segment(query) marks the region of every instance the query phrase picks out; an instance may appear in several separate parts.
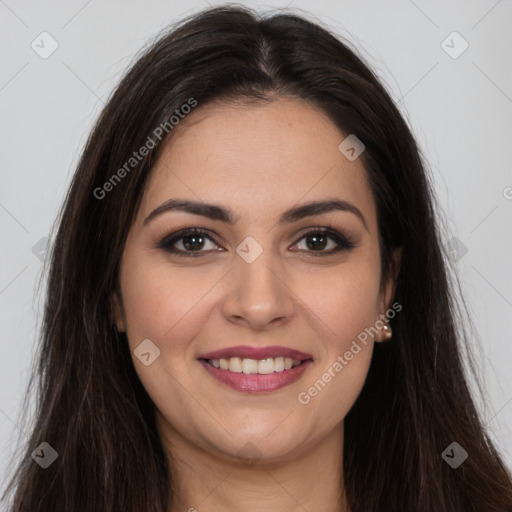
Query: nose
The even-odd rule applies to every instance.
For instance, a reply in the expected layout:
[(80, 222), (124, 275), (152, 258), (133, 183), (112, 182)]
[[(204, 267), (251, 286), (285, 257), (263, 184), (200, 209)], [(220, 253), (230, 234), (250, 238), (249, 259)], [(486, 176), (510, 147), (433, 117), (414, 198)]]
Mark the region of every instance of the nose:
[(228, 321), (249, 327), (255, 330), (271, 330), (277, 326), (290, 321), (295, 311), (295, 303), (293, 291), (293, 285), (285, 269), (274, 260), (270, 250), (265, 250), (254, 262), (248, 263), (242, 258), (237, 256), (234, 261), (234, 267), (228, 279), (228, 283), (225, 299), (223, 305), (223, 314)]

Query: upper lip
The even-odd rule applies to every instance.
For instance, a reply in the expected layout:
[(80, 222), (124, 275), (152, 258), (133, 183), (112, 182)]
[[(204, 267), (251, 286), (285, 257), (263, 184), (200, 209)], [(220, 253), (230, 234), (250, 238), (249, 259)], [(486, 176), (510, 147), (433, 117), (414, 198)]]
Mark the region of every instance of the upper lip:
[(256, 347), (246, 346), (233, 346), (204, 354), (199, 356), (198, 359), (216, 359), (236, 357), (259, 360), (275, 357), (286, 357), (298, 360), (303, 360), (312, 359), (311, 355), (297, 350), (281, 346)]

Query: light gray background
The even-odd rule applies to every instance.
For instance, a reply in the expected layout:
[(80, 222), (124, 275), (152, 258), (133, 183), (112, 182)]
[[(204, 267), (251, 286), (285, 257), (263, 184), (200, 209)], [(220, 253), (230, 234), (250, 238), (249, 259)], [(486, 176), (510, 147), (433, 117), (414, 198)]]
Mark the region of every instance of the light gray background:
[[(483, 375), (489, 396), (479, 404), (488, 428), (512, 468), (512, 340), (510, 322), (512, 310), (512, 171), (512, 69), (510, 53), (512, 46), (512, 0), (451, 1), (395, 0), (386, 2), (372, 1), (313, 0), (290, 2), (246, 3), (261, 10), (274, 7), (302, 8), (354, 43), (380, 76), (412, 126), (434, 175), (437, 192), (448, 222), (445, 242), (456, 236), (469, 251), (456, 263), (483, 349), (476, 352), (479, 373)], [(33, 293), (43, 267), (31, 248), (49, 233), (87, 136), (108, 94), (116, 85), (127, 65), (144, 43), (171, 22), (207, 6), (206, 1), (51, 1), (47, 2), (0, 0), (0, 35), (3, 62), (0, 72), (1, 131), (0, 225), (2, 236), (2, 259), (0, 267), (0, 311), (2, 326), (0, 369), (0, 489), (17, 436), (30, 431), (30, 426), (19, 422), (20, 404), (31, 366), (41, 308)], [(30, 45), (45, 30), (58, 42), (58, 48), (47, 60), (40, 57)], [(470, 44), (467, 50), (455, 60), (440, 45), (455, 30)], [(460, 41), (448, 39), (455, 52), (460, 47)]]

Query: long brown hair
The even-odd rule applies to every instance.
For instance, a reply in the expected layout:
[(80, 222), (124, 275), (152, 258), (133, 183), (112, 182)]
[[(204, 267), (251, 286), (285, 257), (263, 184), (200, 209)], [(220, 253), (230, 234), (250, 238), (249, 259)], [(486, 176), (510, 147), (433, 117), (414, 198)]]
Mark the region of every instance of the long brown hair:
[[(153, 403), (136, 375), (125, 335), (115, 336), (109, 302), (118, 280), (118, 266), (128, 231), (141, 200), (150, 171), (164, 143), (174, 133), (170, 117), (193, 98), (199, 108), (214, 100), (265, 102), (284, 95), (300, 98), (326, 113), (343, 134), (356, 134), (366, 147), (362, 157), (376, 202), (384, 280), (390, 271), (392, 249), (402, 247), (402, 261), (394, 297), (404, 310), (392, 320), (393, 342), (376, 345), (365, 386), (345, 419), (344, 484), (352, 512), (398, 511), (435, 512), (512, 511), (512, 478), (486, 432), (471, 396), (464, 356), (467, 335), (454, 300), (454, 288), (442, 249), (438, 216), (430, 177), (408, 125), (379, 80), (348, 43), (317, 24), (292, 14), (258, 15), (243, 6), (211, 8), (183, 20), (144, 50), (111, 96), (88, 139), (57, 222), (58, 228), (52, 248), (44, 315), (35, 376), (29, 383), (38, 382), (36, 420), (4, 499), (11, 493), (10, 512), (95, 511), (164, 512), (177, 492), (155, 425)], [(30, 455), (44, 441), (59, 453), (55, 462), (43, 470)], [(441, 453), (453, 442), (457, 442), (470, 456), (455, 470), (445, 461)], [(135, 151), (144, 146), (149, 149), (136, 165), (125, 167)], [(155, 128), (165, 126), (165, 137), (157, 138)], [(122, 179), (112, 179), (124, 167)]]

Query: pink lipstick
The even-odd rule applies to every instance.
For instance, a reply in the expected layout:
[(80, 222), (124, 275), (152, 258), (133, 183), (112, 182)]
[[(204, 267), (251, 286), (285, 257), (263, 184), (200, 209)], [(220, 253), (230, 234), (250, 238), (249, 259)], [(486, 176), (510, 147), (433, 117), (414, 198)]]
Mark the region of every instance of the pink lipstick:
[(297, 381), (312, 363), (313, 359), (311, 355), (297, 350), (279, 346), (262, 347), (236, 346), (215, 351), (201, 355), (197, 358), (204, 368), (218, 381), (238, 391), (253, 393), (263, 393), (278, 390)]

